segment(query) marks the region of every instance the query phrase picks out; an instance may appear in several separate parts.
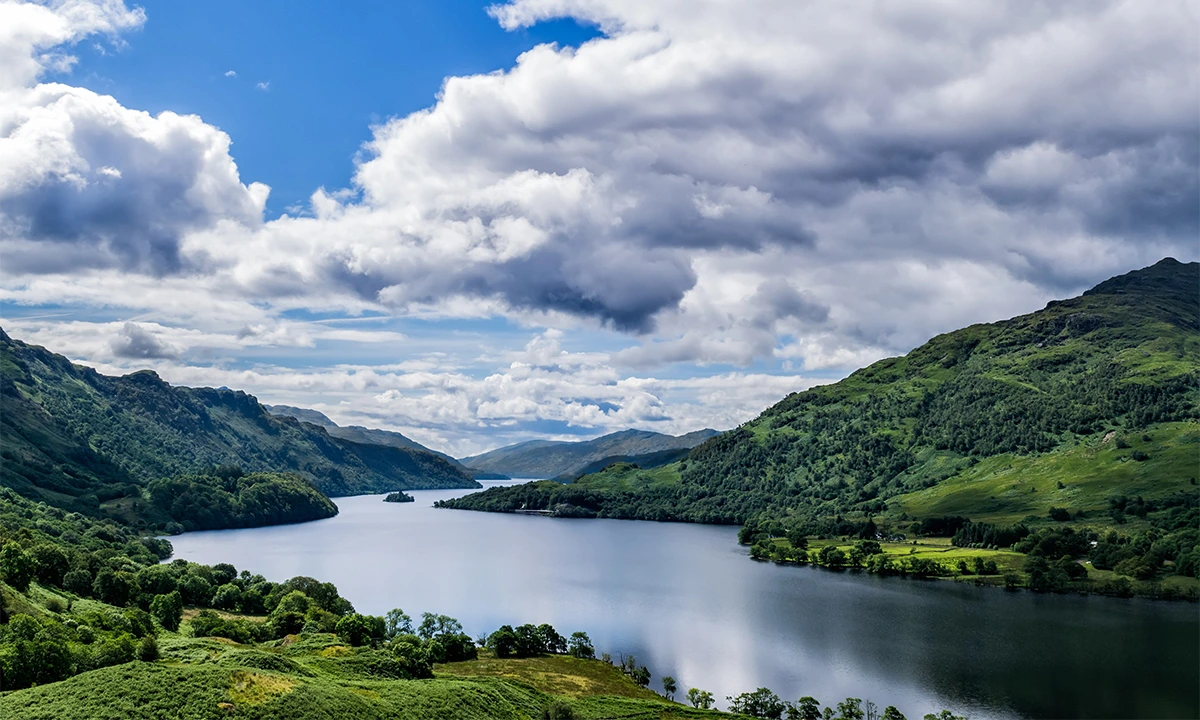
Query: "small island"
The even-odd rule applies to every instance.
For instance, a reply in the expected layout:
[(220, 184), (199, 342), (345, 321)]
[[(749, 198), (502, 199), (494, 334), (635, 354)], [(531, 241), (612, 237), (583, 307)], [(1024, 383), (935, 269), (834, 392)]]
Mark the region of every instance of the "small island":
[(415, 499), (411, 496), (402, 491), (399, 491), (388, 494), (384, 499), (385, 502), (398, 503), (414, 502)]

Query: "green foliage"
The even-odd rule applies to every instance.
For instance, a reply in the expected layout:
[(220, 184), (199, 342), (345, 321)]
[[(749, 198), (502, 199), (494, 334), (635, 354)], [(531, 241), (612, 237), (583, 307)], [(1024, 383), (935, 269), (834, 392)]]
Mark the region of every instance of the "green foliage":
[(773, 720), (779, 720), (782, 716), (785, 709), (785, 704), (778, 696), (767, 688), (759, 688), (755, 691), (727, 697), (730, 712), (747, 715), (758, 718), (767, 718)]
[(712, 707), (715, 701), (711, 692), (692, 687), (688, 690), (687, 695), (688, 700), (694, 708), (703, 709), (708, 709)]
[(337, 506), (301, 476), (288, 473), (260, 473), (244, 474), (235, 467), (232, 472), (165, 478), (150, 481), (147, 490), (151, 503), (166, 517), (179, 524), (186, 531), (259, 526), (301, 522), (331, 517), (337, 514)]
[(0, 579), (19, 590), (25, 590), (36, 574), (38, 567), (34, 558), (27, 553), (16, 542), (9, 542), (0, 547)]
[(416, 499), (404, 492), (391, 492), (384, 499), (385, 502), (396, 503), (403, 503), (414, 502)]
[(584, 659), (593, 659), (595, 656), (595, 651), (587, 632), (577, 631), (572, 634), (568, 642), (568, 653), (574, 657)]
[(336, 625), (336, 632), (338, 636), (352, 646), (358, 646), (367, 645), (372, 640), (373, 634), (376, 630), (380, 630), (377, 623), (372, 622), (371, 618), (357, 613), (350, 613), (338, 619)]
[(546, 720), (574, 720), (575, 716), (574, 712), (570, 704), (561, 700), (555, 700), (544, 711), (542, 717)]
[(178, 591), (174, 590), (169, 593), (154, 596), (150, 604), (150, 612), (163, 627), (170, 631), (178, 630), (182, 615), (183, 606), (182, 599)]

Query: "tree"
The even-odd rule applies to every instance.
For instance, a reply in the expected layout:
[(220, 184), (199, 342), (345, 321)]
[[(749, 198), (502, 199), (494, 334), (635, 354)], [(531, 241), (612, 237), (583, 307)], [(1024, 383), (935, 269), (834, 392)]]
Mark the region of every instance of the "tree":
[(417, 630), (417, 634), (425, 640), (439, 635), (451, 634), (456, 635), (463, 632), (461, 624), (454, 618), (444, 615), (436, 615), (425, 611), (422, 615), (422, 620)]
[(665, 696), (669, 699), (673, 699), (673, 696), (677, 689), (676, 681), (673, 676), (667, 675), (662, 678), (661, 682)]
[(498, 658), (508, 657), (517, 654), (519, 639), (511, 625), (503, 625), (488, 636), (486, 644)]
[(806, 550), (808, 546), (808, 541), (807, 534), (801, 530), (798, 529), (794, 530), (789, 530), (786, 535), (786, 538), (792, 546), (794, 548), (800, 550)]
[(35, 577), (37, 566), (33, 558), (27, 553), (15, 542), (7, 542), (0, 550), (0, 576), (6, 583), (23, 592)]
[(357, 613), (351, 613), (339, 619), (336, 624), (336, 633), (342, 639), (353, 646), (362, 646), (368, 644), (371, 638), (372, 624), (367, 617)]
[(818, 560), (820, 564), (832, 567), (839, 567), (845, 564), (846, 556), (844, 552), (833, 545), (822, 547), (818, 554)]
[(569, 653), (573, 656), (579, 658), (590, 659), (595, 657), (595, 653), (594, 648), (587, 633), (581, 631), (572, 633), (569, 643)]
[(839, 720), (864, 720), (865, 714), (862, 707), (862, 700), (858, 698), (848, 698), (843, 701), (838, 703), (836, 710)]
[(69, 558), (66, 553), (57, 546), (47, 543), (42, 543), (33, 547), (29, 553), (34, 561), (36, 568), (36, 578), (41, 585), (61, 587), (64, 577), (70, 568)]
[(240, 604), (242, 591), (237, 586), (230, 583), (226, 583), (217, 587), (213, 594), (211, 602), (212, 607), (227, 610), (234, 610)]
[(880, 720), (908, 720), (894, 705), (886, 707)]
[(166, 594), (153, 596), (150, 606), (150, 612), (164, 628), (170, 631), (178, 630), (182, 615), (183, 603), (177, 590)]
[(711, 692), (694, 688), (690, 688), (687, 693), (688, 700), (694, 708), (703, 709), (709, 709), (713, 706), (714, 698)]
[(778, 696), (767, 688), (761, 687), (755, 691), (727, 697), (730, 712), (775, 720), (781, 718), (786, 706)]
[(401, 634), (413, 634), (412, 618), (401, 609), (395, 608), (387, 612), (385, 619), (385, 634), (388, 639), (392, 639)]
[(649, 686), (652, 675), (646, 666), (643, 665), (635, 669), (631, 674), (631, 676), (638, 685), (644, 688)]
[(112, 605), (123, 606), (129, 601), (136, 591), (136, 582), (133, 574), (123, 571), (115, 572), (106, 568), (98, 573), (93, 583), (92, 590), (94, 596), (101, 601)]
[(924, 720), (967, 720), (967, 718), (963, 716), (954, 715), (951, 711), (943, 709), (939, 714), (927, 714), (924, 716)]
[(541, 642), (543, 651), (552, 654), (565, 654), (567, 649), (567, 642), (551, 625), (544, 623), (538, 626), (538, 636)]
[(810, 696), (804, 696), (799, 699), (795, 705), (789, 705), (787, 709), (788, 720), (820, 720), (821, 716), (821, 709), (818, 701), (814, 698)]

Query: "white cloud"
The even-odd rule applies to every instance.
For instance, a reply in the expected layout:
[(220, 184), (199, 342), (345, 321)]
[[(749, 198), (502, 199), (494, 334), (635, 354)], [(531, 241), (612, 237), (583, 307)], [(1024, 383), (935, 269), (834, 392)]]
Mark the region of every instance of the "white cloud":
[(232, 70), (229, 70), (224, 73), (224, 77), (234, 78), (238, 77), (236, 71)]
[(269, 91), (270, 87), (270, 81), (257, 82), (256, 87), (257, 89), (265, 92)]
[[(937, 332), (1030, 310), (1102, 279), (1167, 256), (1197, 258), (1200, 65), (1194, 2), (990, 3), (871, 3), (687, 0), (513, 0), (490, 11), (509, 30), (565, 16), (600, 26), (605, 35), (577, 47), (535, 46), (506, 71), (447, 79), (433, 107), (374, 127), (350, 188), (315, 191), (303, 215), (262, 222), (267, 187), (241, 181), (225, 134), (194, 116), (141, 114), (90, 90), (36, 82), (44, 71), (70, 65), (62, 50), (87, 35), (137, 27), (145, 18), (115, 1), (0, 4), (0, 297), (14, 303), (104, 306), (119, 324), (89, 346), (90, 357), (114, 364), (126, 315), (178, 357), (149, 358), (182, 378), (248, 371), (185, 363), (198, 348), (236, 355), (266, 344), (284, 348), (387, 341), (358, 328), (340, 337), (280, 319), (290, 311), (337, 313), (378, 312), (431, 319), (504, 317), (527, 326), (596, 333), (601, 326), (633, 338), (604, 353), (564, 352), (550, 333), (494, 373), (292, 371), (278, 366), (241, 378), (283, 402), (285, 393), (346, 381), (344, 401), (395, 427), (418, 428), (462, 444), (468, 427), (505, 428), (545, 420), (598, 428), (638, 422), (680, 429), (740, 421), (749, 404), (777, 399), (787, 381), (753, 373), (726, 375), (726, 366), (773, 362), (808, 371), (841, 370), (912, 347)], [(713, 365), (710, 390), (644, 379), (672, 362)], [(201, 332), (206, 339), (174, 335), (179, 328)]]

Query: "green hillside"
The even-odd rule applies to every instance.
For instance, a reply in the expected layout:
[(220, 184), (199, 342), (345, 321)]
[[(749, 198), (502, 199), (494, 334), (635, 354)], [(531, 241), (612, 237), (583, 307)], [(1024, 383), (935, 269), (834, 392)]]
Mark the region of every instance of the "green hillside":
[(271, 415), (251, 395), (226, 389), (173, 387), (148, 370), (120, 377), (105, 376), (40, 347), (12, 339), (0, 329), (0, 483), (30, 497), (75, 510), (94, 513), (99, 505), (125, 498), (137, 498), (150, 480), (200, 473), (213, 466), (237, 466), (249, 472), (292, 472), (304, 477), (329, 496), (416, 488), (479, 487), (459, 469), (434, 454), (337, 439), (313, 425)]
[[(1200, 264), (1166, 261), (1107, 281), (1078, 297), (1050, 303), (1045, 309), (1002, 322), (973, 326), (937, 337), (903, 357), (882, 360), (837, 383), (790, 395), (754, 420), (699, 445), (680, 463), (644, 472), (623, 464), (580, 479), (570, 486), (536, 485), (492, 489), (442, 504), (446, 507), (495, 511), (542, 510), (561, 515), (750, 524), (745, 538), (907, 533), (952, 535), (962, 521), (1058, 526), (1062, 521), (1095, 530), (1116, 527), (1131, 535), (1148, 529), (1146, 513), (1180, 507), (1196, 513), (1200, 458)], [(1157, 560), (1163, 568), (1196, 551), (1196, 539), (1190, 535)], [(1169, 534), (1191, 522), (1176, 517), (1154, 531)], [(1119, 509), (1132, 500), (1146, 511), (1136, 518)]]
[(555, 478), (572, 478), (595, 467), (598, 462), (601, 468), (621, 459), (644, 456), (651, 462), (656, 455), (670, 451), (688, 450), (719, 433), (709, 428), (679, 436), (672, 436), (654, 432), (629, 429), (586, 441), (563, 442), (535, 440), (504, 447), (471, 457), (464, 458), (460, 461), (470, 469), (502, 474), (512, 477)]
[[(109, 718), (370, 718), (472, 720), (479, 718), (632, 719), (745, 717), (710, 710), (713, 694), (680, 686), (680, 701), (690, 689), (700, 709), (660, 696), (648, 688), (651, 673), (628, 657), (616, 666), (580, 630), (565, 638), (549, 625), (503, 626), (477, 641), (466, 635), (455, 619), (427, 612), (414, 619), (397, 608), (383, 617), (360, 615), (333, 584), (302, 576), (278, 583), (223, 563), (209, 566), (178, 560), (160, 564), (172, 552), (168, 541), (138, 537), (124, 526), (33, 502), (0, 487), (0, 718), (58, 720)], [(766, 689), (733, 698), (739, 708), (785, 710), (785, 702)], [(860, 700), (846, 700), (827, 716), (845, 720), (862, 717)], [(796, 703), (819, 711), (816, 701), (806, 697)]]

